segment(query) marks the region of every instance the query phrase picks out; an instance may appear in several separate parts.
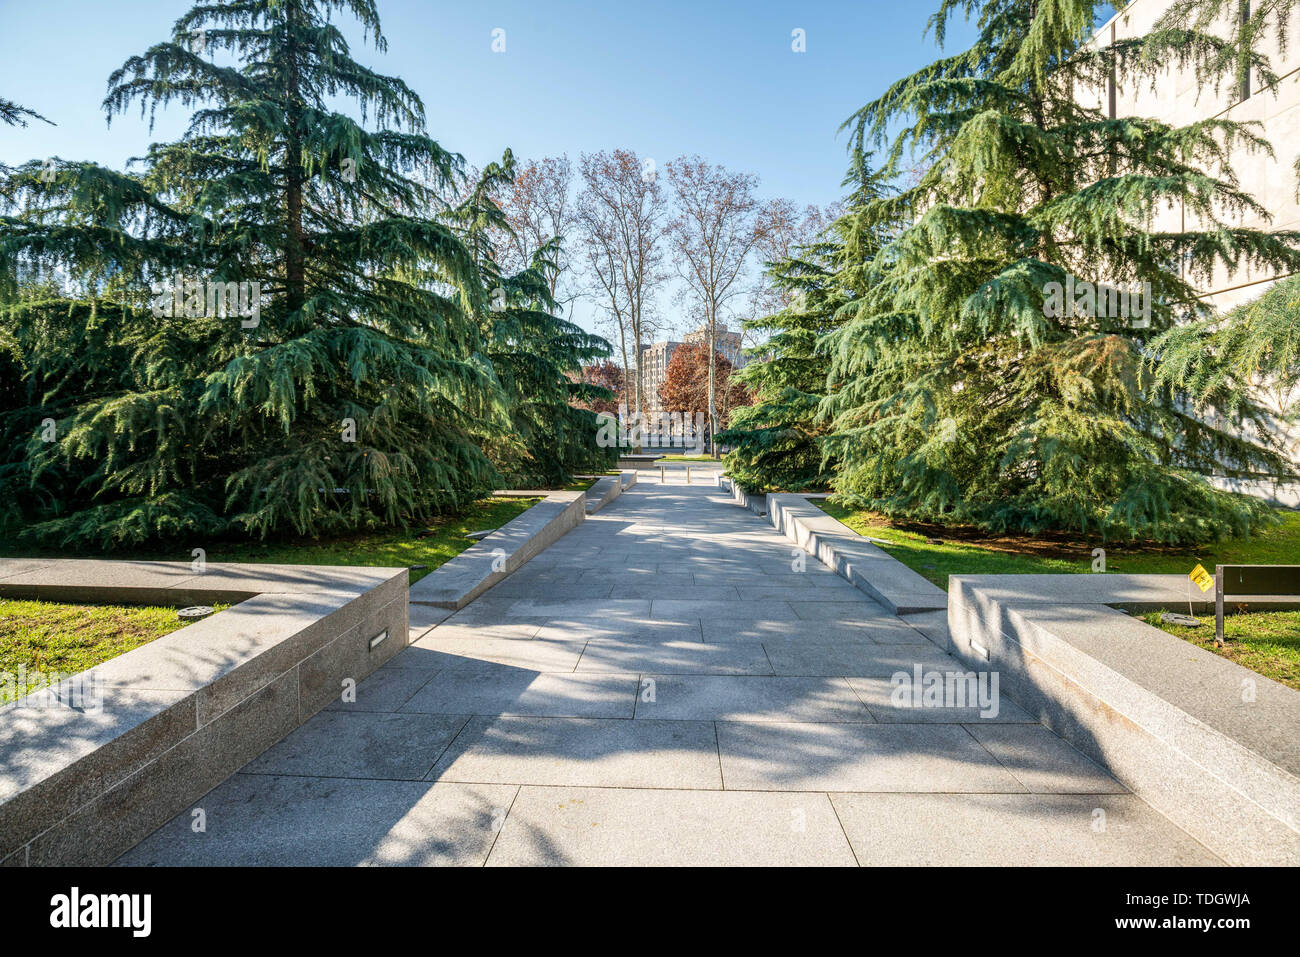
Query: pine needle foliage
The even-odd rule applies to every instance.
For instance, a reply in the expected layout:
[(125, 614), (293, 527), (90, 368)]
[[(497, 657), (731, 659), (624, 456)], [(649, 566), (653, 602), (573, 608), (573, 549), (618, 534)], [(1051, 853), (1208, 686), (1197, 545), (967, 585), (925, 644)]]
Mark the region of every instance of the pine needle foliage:
[[(0, 238), (0, 278), (11, 284), (64, 267), (82, 279), (82, 297), (11, 299), (4, 325), (31, 391), (27, 450), (32, 482), (59, 484), (58, 513), (30, 529), (34, 538), (109, 543), (213, 534), (322, 534), (417, 522), (470, 501), (496, 485), (501, 476), (473, 436), (480, 423), (505, 416), (507, 399), (489, 362), (479, 317), (487, 310), (487, 290), (472, 252), (450, 221), (421, 215), (462, 172), (463, 162), (426, 135), (422, 101), (399, 79), (378, 74), (356, 60), (332, 16), (351, 15), (381, 52), (385, 45), (373, 0), (225, 0), (197, 4), (175, 23), (170, 36), (113, 72), (104, 106), (110, 117), (137, 106), (144, 115), (174, 103), (193, 110), (187, 132), (178, 142), (153, 145), (130, 174), (79, 163), (27, 164), (6, 178)], [(175, 276), (198, 283), (260, 284), (256, 316), (224, 314), (198, 298), (176, 314), (155, 314)], [(45, 416), (57, 420), (57, 440), (47, 443), (34, 433)], [(445, 281), (436, 289), (420, 279), (432, 269)], [(349, 101), (358, 119), (333, 105)]]
[(1151, 346), (1160, 357), (1159, 371), (1163, 382), (1196, 396), (1200, 402), (1231, 417), (1251, 407), (1263, 391), (1278, 396), (1277, 411), (1283, 414), (1300, 382), (1300, 277), (1291, 277), (1272, 286), (1265, 294), (1222, 315), (1172, 328)]
[[(1292, 42), (1292, 31), (1300, 14), (1300, 0), (1173, 0), (1162, 12), (1144, 42), (1143, 59), (1158, 68), (1172, 62), (1196, 77), (1199, 97), (1211, 93), (1229, 105), (1258, 93), (1277, 97), (1280, 83), (1297, 82), (1295, 77), (1279, 78), (1265, 49), (1273, 47), (1279, 59), (1286, 59)], [(1300, 202), (1300, 157), (1294, 163), (1295, 197)]]
[(732, 447), (726, 458), (727, 473), (748, 492), (827, 490), (839, 462), (822, 447), (829, 428), (818, 413), (827, 392), (827, 357), (821, 341), (843, 323), (847, 307), (867, 292), (867, 273), (890, 230), (865, 218), (869, 205), (889, 194), (879, 174), (872, 170), (866, 157), (857, 154), (844, 185), (853, 188), (843, 205), (845, 210), (815, 241), (783, 260), (767, 264), (767, 274), (785, 306), (774, 314), (743, 322), (744, 328), (762, 337), (762, 342), (746, 351), (752, 360), (732, 376), (752, 391), (754, 402), (733, 409), (730, 426), (716, 440)]
[[(831, 380), (821, 411), (833, 430), (825, 446), (841, 463), (835, 486), (847, 502), (902, 518), (971, 523), (993, 531), (1067, 530), (1110, 538), (1192, 542), (1248, 531), (1268, 518), (1263, 503), (1215, 489), (1206, 475), (1276, 474), (1286, 467), (1276, 441), (1252, 428), (1266, 413), (1243, 401), (1230, 422), (1164, 378), (1152, 342), (1177, 323), (1205, 315), (1195, 287), (1218, 269), (1289, 273), (1300, 263), (1300, 235), (1235, 226), (1242, 214), (1268, 215), (1239, 185), (1226, 162), (1230, 150), (1269, 150), (1251, 127), (1218, 118), (1177, 127), (1152, 117), (1111, 118), (1083, 104), (1075, 91), (1102, 88), (1112, 71), (1128, 84), (1154, 76), (1140, 38), (1097, 49), (1087, 43), (1100, 5), (1079, 0), (945, 0), (930, 22), (941, 43), (951, 16), (974, 18), (979, 33), (971, 49), (945, 57), (897, 83), (846, 121), (854, 149), (885, 147), (883, 174), (896, 178), (918, 153), (925, 171), (914, 186), (868, 204), (867, 221), (909, 223), (875, 258), (868, 294), (842, 308), (843, 324), (827, 338)], [(1137, 320), (1109, 308), (1051, 309), (1052, 286), (1076, 279), (1136, 292), (1149, 287), (1150, 315)], [(1162, 213), (1182, 207), (1188, 227)]]
[(611, 355), (610, 344), (560, 316), (552, 291), (562, 252), (562, 237), (554, 237), (535, 252), (525, 269), (509, 274), (502, 269), (499, 237), (510, 237), (512, 228), (500, 202), (518, 174), (517, 163), (508, 149), (501, 162), (487, 165), (462, 202), (449, 213), (474, 255), (488, 293), (487, 307), (477, 313), (487, 357), (505, 395), (507, 412), (503, 421), (483, 430), (480, 438), (497, 467), (514, 487), (551, 487), (568, 483), (576, 471), (602, 471), (616, 464), (617, 449), (600, 449), (595, 440), (599, 427), (595, 413), (577, 404), (612, 398), (608, 390), (580, 381), (583, 368)]
[(34, 119), (46, 122), (51, 122), (33, 110), (0, 96), (0, 122), (8, 125), (24, 127), (28, 125), (29, 121)]

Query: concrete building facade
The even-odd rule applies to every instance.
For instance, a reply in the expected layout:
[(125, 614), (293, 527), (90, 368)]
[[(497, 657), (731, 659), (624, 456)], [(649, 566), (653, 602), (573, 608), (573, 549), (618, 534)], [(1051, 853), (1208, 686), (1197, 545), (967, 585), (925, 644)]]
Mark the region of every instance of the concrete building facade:
[[(1276, 36), (1269, 35), (1261, 47), (1280, 81), (1274, 86), (1265, 86), (1254, 76), (1244, 89), (1227, 77), (1216, 91), (1212, 82), (1201, 87), (1193, 70), (1171, 67), (1152, 84), (1149, 80), (1112, 80), (1102, 89), (1079, 92), (1080, 103), (1098, 108), (1111, 117), (1148, 116), (1179, 127), (1214, 118), (1261, 124), (1255, 130), (1272, 145), (1273, 156), (1236, 147), (1227, 159), (1243, 190), (1263, 206), (1271, 216), (1270, 221), (1251, 213), (1230, 224), (1269, 229), (1300, 229), (1300, 205), (1297, 201), (1297, 179), (1294, 165), (1300, 153), (1300, 44), (1294, 35), (1300, 26), (1300, 17), (1292, 17), (1292, 40), (1284, 57), (1280, 54)], [(1199, 285), (1205, 297), (1221, 311), (1259, 297), (1280, 276), (1221, 270), (1207, 283)], [(1144, 36), (1171, 5), (1171, 0), (1134, 0), (1103, 25), (1092, 41), (1103, 48), (1119, 39)], [(1195, 220), (1181, 206), (1163, 213), (1155, 227), (1177, 230), (1194, 227)]]
[[(1241, 189), (1261, 205), (1267, 216), (1252, 212), (1225, 221), (1227, 225), (1279, 230), (1300, 230), (1300, 197), (1295, 164), (1300, 153), (1300, 44), (1297, 40), (1300, 16), (1291, 15), (1291, 41), (1284, 56), (1274, 33), (1265, 36), (1259, 48), (1268, 58), (1278, 83), (1266, 86), (1256, 74), (1243, 85), (1228, 76), (1216, 88), (1213, 82), (1202, 83), (1194, 71), (1172, 65), (1152, 83), (1149, 79), (1111, 79), (1103, 88), (1077, 92), (1080, 104), (1099, 108), (1109, 117), (1146, 116), (1180, 127), (1215, 118), (1257, 124), (1253, 130), (1271, 145), (1273, 155), (1239, 146), (1228, 152), (1226, 162)], [(1218, 268), (1208, 282), (1185, 276), (1220, 313), (1256, 299), (1284, 275)], [(1092, 42), (1103, 47), (1119, 40), (1144, 36), (1171, 5), (1171, 0), (1132, 0), (1099, 29)], [(1300, 430), (1284, 425), (1300, 398), (1296, 389), (1289, 392), (1265, 386), (1257, 393), (1261, 403), (1271, 410), (1293, 462), (1300, 468)], [(1290, 507), (1300, 507), (1300, 485), (1289, 482), (1237, 480), (1220, 476), (1213, 480), (1222, 487), (1248, 492)], [(1179, 231), (1196, 228), (1196, 218), (1181, 205), (1161, 212), (1152, 226), (1158, 230)], [(1232, 24), (1223, 22), (1220, 35), (1229, 36)], [(1230, 177), (1223, 170), (1209, 169), (1222, 180)]]
[[(717, 352), (729, 361), (734, 369), (741, 369), (746, 363), (746, 358), (743, 354), (742, 340), (740, 333), (729, 330), (725, 325), (719, 325), (716, 330), (715, 343)], [(708, 329), (703, 326), (685, 335), (684, 340), (685, 344), (695, 344), (708, 343)]]
[[(643, 407), (646, 414), (657, 415), (662, 411), (659, 398), (659, 389), (665, 381), (667, 368), (677, 348), (684, 344), (691, 345), (708, 342), (708, 330), (703, 326), (686, 334), (682, 341), (662, 341), (642, 346), (641, 352), (643, 385), (644, 390)], [(716, 342), (717, 352), (729, 361), (735, 370), (741, 368), (746, 364), (740, 332), (730, 331), (725, 325), (718, 325), (716, 332)]]
[(667, 367), (675, 351), (683, 343), (675, 341), (661, 341), (642, 347), (641, 354), (643, 385), (643, 408), (648, 414), (657, 415), (661, 410), (659, 395), (659, 389), (665, 380)]

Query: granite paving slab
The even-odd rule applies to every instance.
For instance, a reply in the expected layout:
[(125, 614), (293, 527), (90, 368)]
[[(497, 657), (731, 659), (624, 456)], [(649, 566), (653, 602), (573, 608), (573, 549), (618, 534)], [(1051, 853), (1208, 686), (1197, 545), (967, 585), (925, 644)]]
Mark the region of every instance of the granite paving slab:
[(436, 630), (410, 646), (402, 654), (419, 660), (419, 667), (455, 668), (466, 667), (488, 662), (539, 672), (572, 672), (582, 654), (587, 640), (557, 640), (537, 638), (486, 638), (471, 642), (456, 638), (446, 640), (438, 638)]
[(801, 641), (785, 641), (778, 639), (765, 639), (762, 644), (775, 673), (779, 675), (802, 676), (887, 677), (900, 673), (910, 674), (916, 665), (921, 665), (924, 671), (965, 670), (958, 660), (930, 645), (903, 645), (883, 646), (877, 643), (864, 641), (843, 641), (826, 644)]
[(1154, 866), (1213, 866), (1221, 863), (1213, 854), (1140, 800), (1128, 795), (883, 794), (832, 794), (831, 800), (859, 861), (864, 866), (986, 866), (992, 863), (1011, 866), (1092, 866), (1115, 867)]
[(1030, 791), (1041, 793), (1094, 793), (1123, 792), (1127, 790), (1106, 771), (1086, 756), (1046, 728), (1038, 724), (993, 727), (982, 723), (967, 725), (969, 732), (1013, 775)]
[(707, 721), (635, 721), (611, 719), (554, 719), (514, 717), (472, 718), (430, 774), (432, 780), (633, 788), (687, 788), (720, 789), (722, 785), (714, 724)]
[(636, 702), (636, 719), (844, 722), (873, 722), (872, 717), (844, 678), (739, 676), (682, 674), (678, 675), (642, 675), (642, 691)]
[[(979, 701), (909, 704), (893, 698), (899, 681), (933, 673), (963, 675), (972, 670), (944, 650), (948, 636), (932, 590), (919, 598), (915, 615), (900, 617), (712, 485), (652, 482), (628, 488), (458, 611), (412, 607), (412, 643), (354, 688), (340, 688), (325, 710), (201, 800), (209, 830), (195, 835), (189, 808), (120, 860), (132, 864), (374, 864), (627, 865), (1080, 864), (1102, 866), (1219, 863), (1211, 853), (1050, 730), (1001, 687), (994, 716)], [(854, 578), (897, 571), (868, 550), (852, 554)], [(877, 591), (907, 605), (915, 580), (896, 574)]]
[(394, 666), (399, 655), (358, 684), (348, 694), (348, 689), (342, 689), (336, 699), (326, 706), (325, 711), (388, 712), (398, 711), (407, 700), (436, 674), (436, 670)]
[(438, 714), (527, 715), (553, 717), (596, 717), (631, 718), (639, 684), (636, 675), (583, 675), (544, 673), (493, 663), (482, 663), (476, 667), (463, 667), (440, 671), (402, 706), (402, 712)]
[[(927, 701), (923, 684), (919, 693), (912, 693), (916, 686), (911, 673), (901, 672), (902, 678), (875, 676), (853, 676), (846, 679), (875, 719), (881, 722), (906, 723), (1028, 723), (1038, 727), (1036, 720), (1007, 696), (995, 690), (988, 680), (981, 681), (981, 675), (955, 667), (951, 669), (922, 669), (922, 675), (928, 670), (939, 670), (943, 681), (943, 691), (937, 702)], [(949, 680), (950, 675), (957, 676), (957, 680)]]
[(468, 719), (465, 715), (409, 714), (323, 711), (246, 766), (242, 772), (248, 773), (418, 781), (424, 777)]
[(366, 780), (237, 774), (203, 798), (195, 807), (204, 813), (204, 831), (194, 832), (192, 811), (180, 814), (116, 862), (128, 866), (280, 866), (309, 864), (315, 866), (482, 866), (518, 789), (514, 786)]
[(826, 723), (719, 722), (717, 728), (723, 779), (727, 789), (771, 791), (887, 791), (972, 793), (991, 792), (1026, 792), (1026, 788), (960, 725)]
[(707, 644), (692, 640), (653, 642), (601, 638), (587, 641), (576, 668), (576, 672), (608, 672), (701, 675), (770, 675), (774, 673), (763, 647), (758, 644)]
[(855, 857), (826, 795), (599, 788), (522, 787), (488, 860), (488, 866), (548, 865), (613, 866), (855, 866)]

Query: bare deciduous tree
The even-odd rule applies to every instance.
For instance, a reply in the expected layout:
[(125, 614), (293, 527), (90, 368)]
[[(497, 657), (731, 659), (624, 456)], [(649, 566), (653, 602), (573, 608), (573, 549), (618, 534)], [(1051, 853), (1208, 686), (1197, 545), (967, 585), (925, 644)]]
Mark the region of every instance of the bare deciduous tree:
[(718, 429), (716, 372), (717, 328), (732, 302), (745, 291), (744, 276), (753, 251), (765, 235), (766, 227), (755, 192), (758, 178), (750, 174), (735, 172), (695, 156), (675, 159), (666, 166), (675, 195), (677, 214), (670, 224), (669, 233), (677, 270), (704, 319), (709, 351), (708, 386), (709, 446), (715, 458), (718, 454), (713, 438)]
[[(667, 277), (663, 268), (663, 243), (668, 213), (653, 161), (642, 161), (633, 151), (618, 149), (580, 156), (580, 173), (584, 187), (578, 201), (578, 218), (583, 236), (584, 258), (600, 308), (617, 328), (625, 368), (634, 369), (630, 392), (638, 422), (643, 410), (643, 380), (641, 347), (648, 342), (655, 329), (654, 296)], [(628, 339), (633, 353), (629, 362)]]
[(571, 192), (572, 168), (567, 155), (527, 161), (518, 168), (512, 187), (500, 200), (513, 232), (501, 249), (502, 264), (515, 270), (526, 268), (537, 253), (542, 252), (554, 267), (546, 272), (551, 298), (566, 306), (575, 297), (566, 290), (565, 280), (571, 265), (569, 235), (576, 225), (577, 211)]
[(817, 241), (829, 226), (842, 212), (837, 203), (824, 208), (809, 204), (801, 210), (792, 202), (785, 199), (775, 199), (762, 204), (758, 212), (760, 226), (758, 239), (755, 245), (756, 258), (763, 271), (753, 289), (750, 306), (752, 316), (756, 318), (773, 314), (791, 305), (792, 292), (768, 280), (767, 269), (769, 265), (787, 261)]

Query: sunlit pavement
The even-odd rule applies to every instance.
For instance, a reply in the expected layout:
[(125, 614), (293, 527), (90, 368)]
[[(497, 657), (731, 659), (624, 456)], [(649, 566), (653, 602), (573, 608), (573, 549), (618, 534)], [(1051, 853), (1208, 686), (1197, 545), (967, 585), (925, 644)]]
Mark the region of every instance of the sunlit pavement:
[[(356, 689), (356, 701), (332, 705), (120, 859), (122, 864), (469, 864), (833, 865), (876, 864), (1215, 864), (1218, 859), (1002, 694), (958, 704), (901, 693), (918, 674), (966, 671), (928, 638), (792, 546), (762, 519), (731, 503), (706, 479), (673, 475), (661, 486), (657, 470), (481, 598), (434, 627)], [(990, 693), (990, 675), (975, 678)]]

